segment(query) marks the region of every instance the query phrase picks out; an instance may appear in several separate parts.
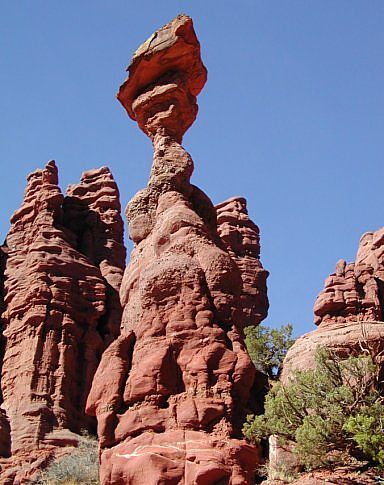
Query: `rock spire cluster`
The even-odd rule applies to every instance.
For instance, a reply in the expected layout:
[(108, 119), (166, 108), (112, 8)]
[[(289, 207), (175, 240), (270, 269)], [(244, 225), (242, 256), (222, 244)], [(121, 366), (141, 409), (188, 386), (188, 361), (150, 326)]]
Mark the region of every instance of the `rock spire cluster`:
[(259, 323), (267, 313), (266, 278), (268, 273), (262, 268), (259, 258), (259, 232), (257, 226), (249, 220), (244, 198), (233, 198), (215, 208), (209, 198), (190, 182), (194, 162), (181, 144), (182, 137), (197, 115), (196, 97), (206, 81), (206, 70), (201, 60), (199, 44), (190, 17), (179, 16), (154, 34), (137, 50), (128, 69), (129, 75), (117, 96), (130, 116), (152, 140), (154, 152), (152, 169), (147, 187), (137, 193), (126, 208), (130, 236), (135, 245), (121, 285), (120, 297), (123, 308), (121, 334), (104, 352), (88, 398), (87, 411), (97, 417), (101, 452), (101, 483), (106, 484), (178, 483), (193, 484), (226, 483), (239, 484), (254, 483), (254, 467), (260, 461), (260, 449), (246, 443), (240, 432), (245, 413), (255, 408), (250, 395), (256, 378), (256, 371), (245, 348), (243, 330), (246, 325)]
[(196, 99), (208, 77), (191, 19), (183, 14), (153, 34), (135, 53), (118, 96), (126, 111), (152, 141), (154, 154), (148, 185), (133, 197), (126, 209), (130, 237), (134, 243), (129, 266), (125, 269), (125, 250), (118, 188), (108, 167), (85, 172), (79, 184), (69, 186), (64, 196), (58, 186), (58, 171), (54, 161), (29, 175), (22, 205), (11, 218), (11, 227), (0, 253), (0, 485), (29, 484), (44, 467), (76, 446), (84, 429), (99, 435), (101, 484), (183, 483), (188, 484), (254, 484), (254, 471), (261, 458), (260, 450), (242, 439), (241, 429), (245, 414), (261, 408), (263, 382), (244, 347), (244, 327), (258, 324), (268, 313), (266, 280), (269, 273), (261, 266), (259, 228), (249, 219), (245, 198), (235, 197), (215, 206), (206, 194), (190, 182), (194, 162), (181, 144), (183, 135), (195, 120), (198, 109)]
[(118, 189), (110, 172), (106, 167), (84, 173), (79, 185), (69, 187), (68, 196), (63, 196), (58, 185), (58, 170), (52, 160), (45, 168), (30, 174), (22, 205), (11, 217), (11, 227), (1, 252), (1, 360), (0, 457), (0, 483), (23, 483), (63, 446), (76, 444), (82, 429), (95, 430), (94, 419), (85, 415), (85, 402), (102, 353), (119, 332), (121, 309), (118, 293), (125, 265), (125, 251)]
[[(58, 171), (54, 161), (30, 174), (21, 207), (12, 216), (10, 230), (0, 252), (0, 485), (32, 484), (41, 469), (72, 450), (84, 430), (98, 434), (101, 485), (210, 484), (255, 484), (255, 469), (263, 460), (261, 449), (246, 442), (240, 433), (246, 414), (262, 411), (265, 381), (253, 365), (244, 344), (244, 327), (258, 324), (268, 315), (267, 274), (260, 261), (260, 231), (249, 217), (245, 198), (236, 196), (215, 206), (204, 192), (191, 183), (194, 161), (180, 143), (198, 113), (197, 98), (208, 77), (200, 53), (200, 46), (190, 18), (182, 14), (156, 32), (134, 52), (126, 80), (116, 95), (128, 114), (153, 143), (153, 162), (147, 186), (134, 196), (124, 210), (134, 247), (127, 268), (118, 188), (108, 167), (84, 172), (79, 184), (69, 186), (64, 196), (58, 186)], [(285, 357), (282, 381), (289, 381), (292, 369), (307, 369), (313, 366), (316, 346), (326, 346), (343, 356), (360, 352), (366, 346), (384, 351), (384, 229), (363, 235), (354, 264), (340, 259), (314, 306), (316, 330), (298, 339)], [(272, 440), (271, 464), (289, 464), (289, 456)]]

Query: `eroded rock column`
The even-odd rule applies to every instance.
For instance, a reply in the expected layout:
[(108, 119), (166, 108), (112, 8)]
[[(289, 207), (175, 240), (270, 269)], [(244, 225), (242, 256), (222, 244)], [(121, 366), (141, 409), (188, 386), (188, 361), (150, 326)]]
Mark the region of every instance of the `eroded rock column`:
[[(209, 198), (190, 182), (194, 163), (181, 144), (183, 135), (195, 119), (197, 112), (196, 97), (206, 82), (206, 70), (201, 61), (199, 44), (189, 17), (179, 16), (157, 32), (138, 49), (129, 68), (129, 77), (120, 89), (118, 97), (130, 116), (151, 139), (154, 147), (153, 165), (147, 187), (136, 194), (126, 208), (130, 236), (135, 244), (130, 263), (124, 274), (120, 295), (123, 311), (121, 335), (105, 352), (94, 379), (87, 407), (89, 413), (97, 415), (101, 454), (101, 483), (106, 484), (156, 484), (160, 483), (211, 484), (228, 483), (239, 484), (254, 483), (254, 470), (260, 459), (259, 450), (241, 438), (241, 426), (245, 413), (252, 410), (250, 395), (256, 372), (244, 345), (243, 326), (261, 321), (268, 308), (265, 282), (267, 274), (259, 262), (258, 229), (248, 220), (244, 199), (239, 200), (240, 208), (229, 207), (229, 222), (242, 218), (239, 229), (229, 228), (229, 232), (239, 231), (236, 245), (223, 226), (218, 236), (216, 211)], [(225, 218), (225, 211), (219, 209), (219, 218)]]

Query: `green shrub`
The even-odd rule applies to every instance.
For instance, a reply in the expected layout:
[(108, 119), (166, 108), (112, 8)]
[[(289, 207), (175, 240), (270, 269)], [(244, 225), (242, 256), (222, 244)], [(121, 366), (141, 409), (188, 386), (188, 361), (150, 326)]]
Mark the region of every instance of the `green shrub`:
[(384, 405), (377, 402), (370, 406), (361, 409), (361, 411), (354, 416), (350, 416), (346, 421), (344, 425), (344, 430), (351, 435), (357, 446), (362, 452), (369, 456), (383, 468), (384, 468)]
[(357, 458), (363, 457), (384, 467), (384, 402), (379, 390), (378, 369), (371, 355), (352, 357), (342, 360), (336, 354), (324, 349), (317, 349), (315, 358), (316, 366), (314, 370), (293, 373), (293, 380), (289, 384), (275, 383), (266, 398), (264, 415), (248, 417), (243, 429), (245, 436), (250, 440), (257, 443), (273, 434), (295, 441), (295, 450), (301, 462), (309, 469), (327, 463), (327, 454), (332, 451), (338, 451)]
[(95, 485), (99, 484), (98, 444), (96, 439), (89, 436), (85, 436), (80, 439), (78, 447), (74, 449), (63, 457), (51, 463), (47, 469), (43, 471), (35, 485)]
[(246, 327), (245, 332), (246, 337), (245, 341), (249, 354), (257, 369), (266, 374), (270, 379), (275, 380), (279, 377), (281, 370), (283, 360), (289, 348), (294, 342), (292, 335), (293, 328), (291, 324), (276, 329), (272, 329), (262, 325), (255, 327)]

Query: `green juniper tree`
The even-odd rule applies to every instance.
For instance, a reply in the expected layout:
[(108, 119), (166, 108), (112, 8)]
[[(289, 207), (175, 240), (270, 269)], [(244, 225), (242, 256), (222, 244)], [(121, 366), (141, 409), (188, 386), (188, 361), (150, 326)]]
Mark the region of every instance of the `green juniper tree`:
[(269, 379), (274, 380), (278, 379), (281, 372), (283, 360), (289, 348), (294, 342), (292, 336), (293, 326), (289, 324), (276, 329), (272, 329), (266, 326), (262, 325), (255, 327), (249, 327), (245, 329), (245, 333), (246, 337), (245, 342), (251, 358), (258, 370), (268, 375)]
[(318, 348), (315, 357), (316, 367), (312, 370), (294, 372), (292, 381), (286, 385), (276, 381), (266, 398), (264, 415), (248, 417), (243, 429), (245, 436), (253, 442), (257, 443), (273, 434), (295, 442), (295, 450), (300, 460), (308, 469), (326, 464), (328, 452), (339, 451), (339, 456), (352, 456), (366, 459), (379, 466), (384, 467), (384, 402), (376, 356), (367, 354), (340, 359), (335, 352)]

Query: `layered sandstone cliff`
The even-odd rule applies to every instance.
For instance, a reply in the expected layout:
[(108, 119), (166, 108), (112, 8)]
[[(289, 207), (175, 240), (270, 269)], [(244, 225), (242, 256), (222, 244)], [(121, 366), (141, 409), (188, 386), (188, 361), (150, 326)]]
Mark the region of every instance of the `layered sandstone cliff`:
[(54, 454), (58, 454), (61, 446), (76, 444), (80, 431), (84, 429), (92, 430), (96, 424), (84, 413), (85, 401), (102, 352), (119, 331), (121, 307), (117, 297), (125, 263), (125, 255), (118, 189), (109, 171), (105, 168), (85, 173), (79, 185), (70, 187), (68, 197), (63, 196), (58, 185), (58, 175), (55, 163), (51, 160), (43, 170), (37, 170), (29, 175), (22, 206), (12, 217), (10, 230), (1, 253), (2, 334), (1, 347), (2, 367), (1, 378), (0, 451), (1, 483), (23, 483)]
[(97, 417), (101, 452), (101, 483), (106, 484), (155, 484), (159, 483), (212, 484), (220, 483), (245, 484), (254, 482), (254, 470), (260, 459), (260, 450), (242, 440), (240, 431), (245, 412), (254, 410), (250, 394), (255, 381), (256, 371), (246, 351), (243, 338), (243, 326), (259, 323), (267, 313), (266, 274), (259, 261), (259, 230), (248, 217), (244, 198), (236, 198), (214, 207), (208, 197), (190, 182), (194, 161), (181, 145), (183, 135), (195, 119), (197, 112), (196, 97), (206, 81), (206, 70), (201, 61), (199, 45), (190, 17), (179, 16), (157, 32), (137, 50), (130, 66), (128, 78), (117, 95), (129, 115), (152, 140), (154, 151), (153, 164), (147, 187), (136, 194), (126, 208), (130, 236), (135, 245), (129, 265), (124, 274), (120, 295), (123, 310), (121, 334), (104, 353), (94, 379), (87, 406), (88, 412)]

